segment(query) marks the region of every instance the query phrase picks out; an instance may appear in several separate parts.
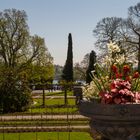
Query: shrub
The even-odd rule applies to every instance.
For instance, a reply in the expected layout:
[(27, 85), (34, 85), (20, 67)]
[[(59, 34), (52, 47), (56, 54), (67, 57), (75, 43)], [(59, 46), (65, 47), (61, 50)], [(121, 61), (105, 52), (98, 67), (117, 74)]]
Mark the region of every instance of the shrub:
[(15, 74), (14, 71), (10, 71), (8, 70), (3, 73), (6, 76), (1, 80), (0, 85), (0, 101), (1, 105), (0, 105), (3, 112), (3, 113), (16, 112), (25, 111), (29, 106), (31, 101), (31, 97), (30, 90), (27, 84), (26, 79), (25, 73)]

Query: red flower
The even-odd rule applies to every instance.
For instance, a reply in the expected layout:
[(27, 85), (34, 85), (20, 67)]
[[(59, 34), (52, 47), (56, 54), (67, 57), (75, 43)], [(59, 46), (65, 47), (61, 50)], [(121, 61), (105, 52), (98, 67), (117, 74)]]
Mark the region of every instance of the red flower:
[(106, 93), (107, 92), (102, 91), (98, 94), (102, 97), (104, 97)]
[(122, 78), (122, 74), (120, 73), (116, 73), (116, 78)]
[(130, 66), (129, 65), (125, 65), (124, 64), (123, 69), (124, 74), (128, 74), (126, 73), (130, 72)]
[(139, 72), (135, 72), (133, 76), (133, 78), (139, 78), (140, 74), (139, 76)]
[(125, 79), (126, 81), (130, 81), (131, 80), (130, 76), (127, 76)]
[(116, 87), (115, 83), (111, 83), (110, 86), (111, 90), (116, 88)]
[(114, 73), (117, 73), (118, 71), (118, 69), (116, 65), (113, 65), (112, 68), (111, 68)]

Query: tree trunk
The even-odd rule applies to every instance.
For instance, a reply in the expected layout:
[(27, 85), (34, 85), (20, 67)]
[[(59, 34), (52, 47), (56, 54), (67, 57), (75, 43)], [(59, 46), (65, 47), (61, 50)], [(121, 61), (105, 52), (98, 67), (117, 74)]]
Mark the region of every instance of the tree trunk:
[(67, 97), (67, 87), (65, 85), (64, 89), (65, 87), (64, 92), (64, 102), (66, 106), (68, 104)]
[(45, 107), (45, 88), (43, 84), (43, 102), (42, 106)]

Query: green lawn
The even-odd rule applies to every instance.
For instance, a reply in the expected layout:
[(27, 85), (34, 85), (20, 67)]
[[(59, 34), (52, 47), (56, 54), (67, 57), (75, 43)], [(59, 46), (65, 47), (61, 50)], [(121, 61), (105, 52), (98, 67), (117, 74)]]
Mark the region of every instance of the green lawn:
[[(55, 92), (48, 92), (44, 94), (47, 96), (64, 96), (64, 91), (61, 92), (57, 92), (53, 91)], [(67, 95), (69, 96), (73, 96), (73, 91), (67, 91)]]
[[(45, 95), (48, 96), (64, 96), (64, 91), (59, 91), (61, 92), (56, 91), (58, 92), (55, 91), (51, 92), (45, 91)], [(73, 91), (67, 91), (67, 95), (69, 96), (73, 96)], [(41, 95), (42, 97), (42, 93), (36, 93), (32, 95), (34, 96), (38, 95), (36, 96)]]
[[(77, 107), (73, 107), (69, 108), (65, 107), (63, 109), (63, 106), (61, 107), (57, 107), (47, 108), (49, 107), (45, 108), (39, 108), (42, 104), (42, 99), (34, 99), (35, 104), (32, 106), (37, 108), (32, 108), (28, 110), (28, 112), (35, 113), (59, 113), (57, 112), (61, 113), (65, 112), (66, 113), (73, 113), (77, 112), (78, 108), (77, 110)], [(51, 98), (53, 99), (46, 99), (45, 101), (45, 105), (49, 106), (53, 105), (57, 105), (55, 106), (59, 105), (59, 106), (64, 105), (64, 99), (55, 99)], [(75, 99), (68, 99), (68, 105), (75, 105)]]
[[(27, 132), (29, 133), (25, 132), (27, 133), (0, 133), (0, 140), (93, 140), (88, 132)], [(138, 138), (137, 136), (137, 140), (140, 140), (140, 135)]]
[(76, 112), (77, 114), (78, 110), (77, 108), (31, 108), (33, 109), (29, 109), (28, 112), (33, 113), (75, 113)]
[[(64, 99), (57, 99), (49, 98), (51, 99), (46, 99), (45, 101), (45, 105), (64, 105)], [(33, 99), (34, 103), (34, 106), (38, 106), (42, 105), (42, 99)], [(68, 99), (68, 105), (75, 105), (75, 99)]]
[(1, 133), (0, 134), (0, 140), (92, 140), (92, 139), (89, 133), (85, 132), (69, 132), (71, 133), (67, 132), (35, 132), (33, 133), (3, 133), (5, 134)]
[[(35, 108), (29, 109), (28, 112), (37, 113), (45, 113), (49, 112), (49, 113), (53, 112), (51, 113), (59, 112), (59, 113), (63, 112), (68, 113), (66, 112), (72, 113), (77, 111), (77, 108), (76, 107), (72, 108), (74, 107), (70, 108), (62, 108), (64, 107), (60, 108), (61, 107), (55, 108), (39, 108), (42, 104), (43, 103), (42, 99), (33, 99), (33, 103), (35, 103), (31, 106), (33, 107), (37, 107)], [(64, 100), (63, 98), (57, 99), (55, 99), (52, 97), (53, 98), (45, 99), (45, 105), (48, 106), (54, 105), (58, 106), (56, 105), (60, 106), (65, 104)], [(57, 95), (58, 97), (58, 95), (63, 97), (64, 93), (65, 92), (57, 92), (59, 93), (55, 92), (50, 92), (45, 95), (49, 96), (53, 95), (53, 96)], [(75, 99), (69, 99), (67, 100), (68, 102), (67, 106), (68, 105), (75, 105)], [(73, 92), (69, 91), (68, 90), (68, 95), (73, 95)]]

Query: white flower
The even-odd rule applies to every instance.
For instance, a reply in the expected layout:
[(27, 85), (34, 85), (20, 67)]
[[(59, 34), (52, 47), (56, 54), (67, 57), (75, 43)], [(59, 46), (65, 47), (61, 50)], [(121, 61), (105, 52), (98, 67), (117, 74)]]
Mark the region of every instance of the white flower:
[(115, 62), (116, 63), (120, 64), (120, 65), (124, 63), (126, 60), (125, 55), (123, 54), (119, 55), (116, 55)]
[(85, 86), (83, 90), (83, 94), (85, 98), (89, 100), (90, 99), (97, 96), (99, 92), (97, 88), (97, 87), (93, 81), (90, 83), (90, 85)]
[(108, 50), (109, 55), (110, 54), (118, 52), (120, 52), (120, 50), (119, 46), (115, 43), (113, 41), (113, 44), (110, 40), (110, 43), (107, 44)]

